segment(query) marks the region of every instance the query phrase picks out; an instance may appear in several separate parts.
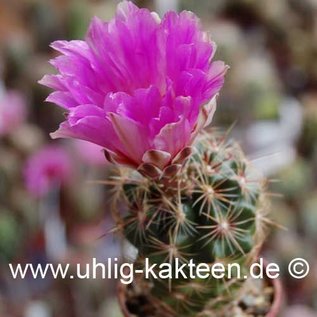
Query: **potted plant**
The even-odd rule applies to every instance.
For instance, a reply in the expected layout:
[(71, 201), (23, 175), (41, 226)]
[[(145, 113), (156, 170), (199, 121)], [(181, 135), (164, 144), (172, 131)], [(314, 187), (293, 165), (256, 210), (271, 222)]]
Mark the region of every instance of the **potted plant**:
[[(133, 283), (119, 288), (119, 297), (125, 316), (193, 316), (197, 317), (218, 316), (236, 316), (239, 309), (252, 314), (252, 309), (260, 309), (262, 315), (275, 316), (281, 292), (265, 279), (258, 283), (248, 278), (248, 269), (258, 259), (260, 249), (266, 235), (267, 219), (266, 181), (255, 172), (238, 145), (217, 131), (203, 131), (211, 122), (216, 106), (217, 96), (224, 82), (224, 77), (228, 68), (223, 61), (214, 61), (215, 45), (201, 28), (198, 18), (192, 12), (168, 12), (162, 19), (156, 14), (144, 9), (140, 9), (130, 2), (125, 1), (119, 4), (115, 18), (107, 23), (96, 18), (92, 21), (85, 41), (56, 41), (51, 46), (62, 54), (51, 62), (59, 70), (59, 75), (45, 75), (41, 83), (55, 90), (46, 100), (56, 103), (68, 111), (67, 117), (58, 130), (52, 134), (52, 138), (67, 137), (82, 139), (102, 146), (107, 160), (117, 165), (117, 173), (104, 182), (111, 185), (113, 215), (116, 222), (116, 230), (133, 245), (137, 252), (133, 265), (134, 270)], [(249, 301), (255, 290), (264, 300), (263, 306), (254, 305)], [(145, 272), (148, 266), (152, 268), (150, 277)], [(229, 270), (229, 264), (235, 264), (234, 270)]]
[[(175, 272), (174, 259), (178, 258), (187, 265), (192, 259), (195, 264), (206, 263), (212, 265), (237, 263), (241, 271), (239, 276), (218, 279), (213, 276), (209, 278), (184, 278), (144, 280), (136, 275), (134, 283), (128, 286), (120, 284), (118, 292), (120, 305), (126, 317), (139, 316), (259, 316), (275, 317), (280, 309), (282, 294), (281, 283), (276, 279), (271, 280), (266, 276), (259, 281), (248, 275), (251, 265), (257, 262), (261, 246), (266, 236), (267, 212), (267, 205), (264, 180), (259, 178), (237, 144), (228, 144), (221, 135), (217, 137), (215, 131), (200, 136), (194, 146), (195, 151), (183, 166), (181, 172), (169, 178), (149, 179), (132, 172), (114, 179), (116, 193), (121, 191), (120, 195), (115, 196), (116, 205), (121, 207), (115, 210), (118, 227), (123, 234), (138, 251), (135, 266), (143, 268), (145, 257), (152, 264), (171, 263)], [(265, 273), (266, 263), (261, 262)]]

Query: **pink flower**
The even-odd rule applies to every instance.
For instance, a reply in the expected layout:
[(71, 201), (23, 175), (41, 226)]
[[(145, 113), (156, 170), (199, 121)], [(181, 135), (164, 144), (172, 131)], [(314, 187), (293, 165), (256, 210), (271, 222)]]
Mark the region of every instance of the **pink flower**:
[(6, 135), (10, 133), (20, 126), (24, 121), (26, 117), (26, 106), (25, 101), (21, 94), (17, 91), (11, 90), (12, 91), (7, 91), (2, 94), (0, 92), (0, 136)]
[(31, 195), (38, 198), (43, 196), (55, 188), (69, 182), (73, 173), (72, 161), (68, 153), (61, 147), (49, 145), (43, 148), (31, 156), (26, 163), (24, 169), (24, 176), (26, 187)]
[(172, 164), (177, 164), (189, 154), (188, 148), (199, 131), (210, 122), (215, 110), (215, 97), (223, 85), (227, 67), (222, 61), (212, 61), (215, 51), (215, 45), (202, 30), (198, 19), (192, 12), (168, 12), (161, 21), (156, 14), (144, 9), (140, 9), (130, 2), (125, 1), (119, 4), (115, 18), (107, 23), (96, 18), (92, 21), (85, 41), (55, 41), (51, 46), (62, 54), (50, 62), (59, 71), (59, 75), (47, 75), (39, 82), (54, 89), (47, 99), (68, 110), (67, 120), (62, 123), (59, 129), (52, 134), (52, 138), (67, 137), (83, 139), (99, 145), (104, 148), (109, 161), (127, 165), (155, 174)]
[(107, 162), (106, 162), (102, 147), (98, 145), (85, 141), (79, 140), (75, 140), (74, 144), (75, 148), (76, 151), (82, 160), (84, 162), (90, 165), (94, 165), (97, 166), (101, 165), (105, 166)]

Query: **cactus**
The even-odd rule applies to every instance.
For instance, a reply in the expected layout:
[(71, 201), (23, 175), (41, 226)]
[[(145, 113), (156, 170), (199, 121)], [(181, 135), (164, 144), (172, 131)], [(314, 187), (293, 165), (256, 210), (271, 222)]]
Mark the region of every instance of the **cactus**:
[[(138, 250), (134, 267), (142, 272), (144, 263), (156, 264), (170, 264), (173, 273), (178, 272), (178, 260), (183, 264), (239, 263), (245, 274), (250, 264), (256, 258), (265, 233), (265, 205), (264, 182), (254, 175), (250, 164), (245, 158), (238, 145), (227, 142), (226, 137), (215, 133), (202, 133), (203, 129), (211, 123), (216, 107), (217, 96), (224, 83), (224, 79), (228, 66), (222, 61), (214, 61), (216, 45), (202, 29), (199, 19), (191, 12), (168, 12), (162, 18), (146, 9), (140, 9), (131, 2), (124, 1), (118, 5), (116, 16), (109, 22), (105, 23), (97, 18), (92, 20), (85, 41), (55, 41), (51, 46), (62, 54), (51, 61), (60, 74), (44, 76), (40, 83), (56, 90), (46, 99), (68, 109), (68, 114), (58, 130), (50, 135), (54, 138), (77, 138), (97, 144), (103, 148), (107, 160), (115, 164), (129, 166), (131, 171), (118, 166), (118, 174), (108, 182), (113, 185), (113, 214), (117, 224), (117, 230)], [(127, 305), (131, 313), (140, 316), (198, 316), (210, 316), (214, 312), (219, 317), (243, 288), (243, 281), (236, 272), (235, 276), (219, 279), (192, 277), (150, 279), (137, 273), (133, 285), (126, 289)]]
[[(117, 222), (117, 228), (123, 235), (138, 251), (135, 265), (141, 269), (146, 257), (150, 263), (168, 263), (175, 265), (176, 258), (182, 263), (188, 263), (191, 259), (195, 263), (238, 263), (243, 271), (242, 277), (247, 273), (249, 265), (257, 259), (259, 249), (265, 236), (266, 218), (265, 181), (259, 179), (237, 144), (226, 140), (226, 137), (217, 133), (203, 133), (193, 146), (193, 153), (180, 170), (173, 175), (164, 175), (154, 178), (143, 176), (140, 173), (119, 168), (119, 174), (112, 178), (114, 215)], [(237, 278), (212, 279), (187, 279), (183, 278), (175, 279), (148, 280), (143, 277), (135, 276), (134, 290), (130, 292), (130, 301), (137, 303), (131, 312), (139, 316), (212, 316), (214, 312), (218, 317), (237, 296), (245, 281)]]

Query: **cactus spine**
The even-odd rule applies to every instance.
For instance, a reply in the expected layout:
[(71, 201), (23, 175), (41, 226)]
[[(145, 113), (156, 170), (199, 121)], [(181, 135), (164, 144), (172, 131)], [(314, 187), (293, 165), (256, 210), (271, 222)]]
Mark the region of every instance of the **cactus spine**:
[[(250, 264), (255, 261), (265, 234), (265, 181), (259, 179), (237, 144), (230, 144), (223, 135), (215, 133), (206, 133), (199, 137), (193, 147), (193, 154), (176, 174), (155, 179), (143, 176), (136, 172), (127, 172), (122, 169), (119, 176), (115, 177), (115, 199), (117, 226), (127, 240), (137, 249), (138, 253), (135, 264), (141, 268), (145, 258), (149, 259), (150, 263), (175, 263), (176, 257), (182, 263), (188, 263), (191, 259), (195, 264), (204, 263), (238, 263), (245, 276)], [(230, 278), (216, 279), (210, 278), (149, 280), (136, 275), (131, 299), (137, 302), (132, 311), (136, 316), (200, 316), (225, 316), (226, 307), (236, 298), (244, 283), (242, 279)]]

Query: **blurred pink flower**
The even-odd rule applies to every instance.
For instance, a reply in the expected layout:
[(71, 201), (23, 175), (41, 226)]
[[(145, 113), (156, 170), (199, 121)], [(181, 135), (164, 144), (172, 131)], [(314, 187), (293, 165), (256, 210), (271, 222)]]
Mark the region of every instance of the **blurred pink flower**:
[(212, 61), (215, 51), (215, 45), (201, 29), (199, 20), (192, 12), (184, 12), (180, 13), (168, 12), (161, 21), (156, 14), (144, 9), (140, 9), (131, 2), (125, 1), (119, 4), (115, 18), (108, 22), (104, 22), (95, 17), (92, 21), (85, 41), (55, 41), (51, 46), (62, 54), (50, 62), (59, 71), (58, 75), (45, 75), (39, 83), (55, 89), (46, 100), (69, 110), (67, 118), (56, 132), (52, 133), (52, 138), (67, 137), (83, 139), (99, 145), (105, 149), (108, 160), (137, 168), (161, 171), (169, 165), (178, 163), (190, 153), (188, 148), (199, 131), (210, 122), (216, 107), (214, 99), (224, 83), (224, 77), (227, 67), (222, 61)]
[(59, 146), (48, 145), (33, 154), (27, 161), (24, 168), (24, 176), (26, 187), (30, 194), (35, 197), (42, 197), (57, 186), (60, 186), (69, 182), (73, 173), (73, 163), (67, 151)]
[(26, 118), (26, 104), (24, 99), (22, 95), (18, 92), (13, 90), (5, 91), (4, 90), (4, 94), (0, 93), (0, 136), (6, 135), (13, 131), (17, 128), (23, 123)]

